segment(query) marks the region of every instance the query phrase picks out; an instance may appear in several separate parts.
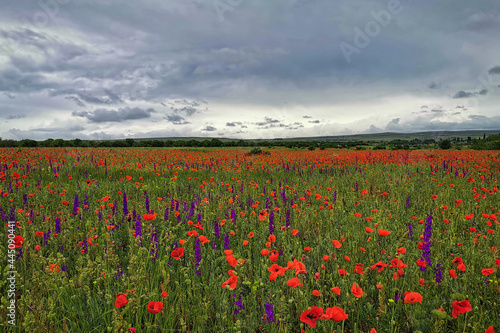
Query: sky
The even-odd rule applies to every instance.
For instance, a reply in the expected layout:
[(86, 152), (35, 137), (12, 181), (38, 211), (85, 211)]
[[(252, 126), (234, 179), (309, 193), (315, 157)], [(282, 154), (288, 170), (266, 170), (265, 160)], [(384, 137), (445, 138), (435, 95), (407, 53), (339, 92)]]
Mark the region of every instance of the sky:
[(0, 23), (0, 137), (4, 139), (107, 139), (177, 137), (222, 137), (240, 139), (264, 139), (388, 132), (413, 132), (439, 130), (500, 129), (500, 2), (496, 0), (467, 1), (463, 0), (420, 1), (412, 0), (194, 0), (48, 0), (14, 1), (1, 0)]

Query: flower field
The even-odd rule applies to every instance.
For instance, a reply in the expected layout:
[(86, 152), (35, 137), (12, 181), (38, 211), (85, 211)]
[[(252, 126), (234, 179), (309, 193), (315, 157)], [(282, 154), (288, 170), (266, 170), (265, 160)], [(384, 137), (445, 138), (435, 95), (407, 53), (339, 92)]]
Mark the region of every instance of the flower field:
[[(433, 332), (500, 332), (500, 291), (498, 269), (500, 265), (500, 209), (499, 194), (500, 153), (492, 151), (360, 151), (327, 149), (314, 151), (272, 150), (266, 155), (247, 155), (241, 150), (188, 150), (52, 149), (0, 149), (0, 218), (4, 224), (1, 240), (1, 331), (23, 332)], [(9, 271), (16, 271), (13, 297), (7, 296), (12, 287)], [(13, 299), (16, 310), (8, 310)], [(16, 320), (8, 322), (13, 311)]]

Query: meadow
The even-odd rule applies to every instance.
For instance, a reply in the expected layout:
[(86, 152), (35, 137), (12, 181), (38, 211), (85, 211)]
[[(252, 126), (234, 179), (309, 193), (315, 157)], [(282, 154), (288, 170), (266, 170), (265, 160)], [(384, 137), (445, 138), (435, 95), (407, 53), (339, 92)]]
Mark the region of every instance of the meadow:
[(277, 149), (261, 155), (247, 155), (245, 150), (108, 149), (18, 148), (0, 150), (0, 218), (4, 223), (0, 245), (2, 275), (0, 321), (4, 332), (411, 332), (500, 332), (499, 231), (500, 208), (498, 189), (500, 158), (499, 151), (361, 151), (330, 149), (312, 151)]

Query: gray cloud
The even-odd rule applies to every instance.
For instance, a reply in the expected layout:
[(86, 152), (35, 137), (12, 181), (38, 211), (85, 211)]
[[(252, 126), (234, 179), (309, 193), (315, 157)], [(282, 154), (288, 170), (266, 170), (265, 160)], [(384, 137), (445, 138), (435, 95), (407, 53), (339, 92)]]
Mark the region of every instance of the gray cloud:
[(239, 125), (242, 125), (242, 122), (227, 122), (226, 125), (228, 127), (235, 127)]
[(308, 121), (308, 123), (313, 123), (317, 124), (321, 122), (320, 120), (314, 120), (312, 121)]
[(459, 91), (452, 97), (456, 99), (462, 98), (466, 98), (474, 96), (479, 94), (480, 95), (485, 95), (489, 92), (488, 91), (487, 89), (483, 89), (478, 92), (473, 92)]
[[(280, 121), (276, 119), (272, 119), (272, 118), (266, 116), (264, 122), (256, 122), (255, 124), (258, 126), (265, 126), (269, 124), (273, 124), (280, 123)], [(268, 128), (267, 126), (266, 128)]]
[(17, 115), (9, 115), (5, 118), (10, 120), (15, 119), (19, 119), (24, 118), (27, 116), (23, 114), (19, 114)]
[(172, 114), (173, 115), (167, 115), (163, 118), (167, 120), (167, 121), (177, 125), (183, 125), (191, 123), (189, 122), (182, 117), (181, 116)]
[(491, 75), (500, 74), (500, 66), (496, 66), (494, 67), (490, 69), (489, 69), (488, 73)]
[(439, 89), (441, 88), (441, 84), (438, 84), (434, 82), (430, 83), (428, 87), (430, 88), (428, 89)]
[(206, 127), (201, 130), (201, 131), (208, 132), (212, 132), (217, 130), (218, 129), (212, 126), (208, 125)]
[(152, 113), (156, 112), (153, 108), (143, 109), (136, 107), (134, 108), (126, 107), (117, 110), (97, 109), (93, 111), (74, 111), (72, 114), (73, 116), (87, 118), (91, 122), (97, 123), (110, 122), (121, 122), (129, 120), (134, 120), (150, 118)]
[[(356, 28), (364, 29), (372, 13), (386, 8), (386, 3), (375, 1), (334, 2), (305, 0), (272, 2), (263, 0), (246, 1), (220, 19), (211, 1), (156, 0), (126, 4), (104, 0), (94, 1), (72, 0), (60, 8), (55, 18), (43, 26), (30, 23), (32, 16), (42, 9), (37, 1), (9, 1), (2, 5), (0, 16), (0, 118), (5, 119), (10, 115), (25, 114), (28, 120), (12, 133), (8, 128), (0, 128), (0, 137), (29, 135), (29, 126), (43, 127), (47, 118), (86, 120), (99, 130), (82, 130), (82, 135), (122, 135), (122, 127), (129, 126), (127, 136), (160, 133), (196, 136), (207, 123), (247, 138), (258, 136), (283, 136), (286, 129), (300, 129), (297, 135), (312, 136), (322, 127), (344, 133), (385, 128), (411, 129), (421, 126), (449, 128), (448, 112), (434, 112), (430, 110), (449, 110), (455, 107), (449, 97), (464, 98), (485, 95), (470, 111), (494, 119), (500, 100), (494, 85), (481, 87), (481, 77), (496, 78), (500, 72), (500, 66), (486, 67), (497, 53), (500, 16), (500, 3), (496, 0), (439, 2), (430, 8), (428, 2), (403, 3), (403, 11), (392, 18), (391, 22), (347, 63), (339, 47), (340, 42), (353, 43)], [(428, 112), (416, 114), (427, 121), (413, 127), (405, 121), (421, 104), (429, 104)], [(180, 127), (178, 132), (161, 132), (162, 123), (190, 125)], [(136, 124), (149, 117), (157, 128), (149, 130)], [(464, 114), (464, 124), (482, 127)], [(46, 126), (61, 129), (61, 135), (69, 136), (62, 126)], [(327, 116), (323, 112), (326, 108), (336, 111)], [(362, 126), (350, 119), (365, 119)], [(157, 113), (143, 112), (155, 108), (162, 111)], [(23, 14), (28, 20), (12, 20)], [(372, 117), (372, 109), (383, 111)], [(308, 123), (314, 119), (321, 119), (321, 123)], [(395, 118), (401, 118), (399, 123), (390, 122)], [(387, 100), (396, 101), (387, 106)]]

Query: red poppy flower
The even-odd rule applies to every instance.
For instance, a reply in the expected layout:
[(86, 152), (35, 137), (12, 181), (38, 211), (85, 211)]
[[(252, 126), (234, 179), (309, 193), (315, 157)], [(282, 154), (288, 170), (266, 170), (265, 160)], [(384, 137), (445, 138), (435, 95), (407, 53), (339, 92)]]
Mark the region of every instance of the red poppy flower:
[(316, 326), (316, 322), (323, 314), (323, 309), (319, 307), (313, 306), (311, 307), (310, 307), (301, 314), (300, 319), (303, 322), (307, 324), (311, 327), (313, 328)]
[(359, 298), (363, 295), (363, 291), (361, 287), (357, 286), (357, 285), (354, 281), (351, 290), (352, 294), (353, 293), (355, 297)]
[(182, 257), (184, 253), (184, 247), (181, 247), (177, 249), (172, 251), (171, 256), (173, 258), (176, 260), (180, 260), (180, 257)]
[(147, 310), (147, 311), (153, 314), (160, 312), (163, 307), (163, 303), (161, 302), (157, 302), (151, 301), (148, 303)]
[(115, 302), (115, 308), (119, 308), (125, 306), (128, 302), (127, 298), (125, 297), (129, 294), (128, 293), (126, 294), (118, 294), (116, 299)]
[(472, 310), (472, 308), (469, 301), (468, 300), (465, 300), (461, 301), (454, 301), (452, 304), (453, 309), (452, 311), (452, 315), (455, 320), (458, 316), (458, 314), (463, 314)]
[(193, 231), (188, 231), (187, 234), (189, 237), (194, 236), (196, 237), (198, 235), (196, 230), (191, 230)]
[(488, 269), (482, 269), (482, 275), (487, 276), (494, 273), (494, 270), (490, 268)]
[(338, 287), (333, 287), (335, 288), (331, 288), (332, 292), (333, 292), (338, 295), (340, 296), (341, 292), (340, 288)]
[(457, 275), (455, 270), (454, 269), (450, 269), (449, 272), (450, 277), (454, 279), (457, 279)]
[(414, 303), (419, 302), (420, 304), (422, 300), (422, 296), (420, 293), (416, 292), (405, 292), (405, 296), (404, 303)]
[(337, 249), (341, 247), (343, 245), (337, 240), (332, 240), (332, 242), (335, 248), (337, 248)]
[(167, 292), (168, 291), (162, 291), (162, 295), (161, 293), (162, 297), (168, 297), (169, 296)]
[(370, 233), (373, 232), (373, 229), (368, 227), (365, 227), (366, 232)]
[(416, 261), (417, 265), (421, 267), (425, 267), (427, 266), (426, 261), (421, 258)]
[(42, 237), (44, 233), (41, 231), (37, 231), (36, 234), (36, 236), (41, 237)]
[(272, 266), (268, 268), (268, 270), (269, 272), (283, 276), (284, 276), (285, 272), (287, 269), (287, 267), (282, 267), (276, 264), (273, 264)]
[(391, 260), (390, 268), (398, 268), (398, 269), (407, 267), (407, 265), (403, 263), (400, 259), (395, 258)]
[(379, 261), (379, 262), (375, 264), (370, 267), (372, 270), (375, 269), (377, 269), (377, 272), (382, 272), (384, 268), (388, 266), (388, 264), (385, 264), (381, 261)]
[(348, 315), (346, 314), (342, 308), (335, 306), (334, 307), (326, 309), (324, 315), (323, 313), (322, 319), (327, 320), (333, 320), (337, 322), (339, 322), (348, 319)]
[(342, 269), (338, 269), (338, 273), (342, 276), (346, 275), (347, 273), (347, 271), (346, 270), (341, 268)]
[(302, 282), (301, 284), (299, 278), (295, 277), (296, 278), (292, 278), (287, 281), (287, 285), (294, 288), (294, 287), (298, 287), (303, 286)]
[(231, 266), (234, 268), (237, 264), (238, 266), (238, 262), (235, 257), (231, 254), (226, 256), (226, 260), (230, 266)]
[(378, 232), (379, 236), (384, 237), (389, 236), (391, 233), (390, 232), (386, 230), (378, 229)]
[(329, 255), (323, 255), (323, 256), (322, 260), (325, 261), (329, 261), (330, 257)]
[(272, 251), (271, 252), (271, 253), (269, 257), (270, 259), (273, 263), (276, 262), (279, 256), (279, 255), (278, 251), (274, 250)]
[(313, 290), (312, 295), (313, 293), (313, 296), (319, 297), (320, 296), (320, 292), (317, 290)]
[(229, 290), (230, 288), (232, 290), (235, 289), (237, 285), (238, 277), (235, 275), (231, 275), (231, 276), (228, 280), (223, 283), (222, 284), (222, 288), (226, 288), (226, 286), (229, 286)]
[(360, 274), (358, 275), (362, 275), (364, 274), (363, 269), (363, 267), (358, 265), (357, 264), (354, 268), (355, 273)]
[(64, 200), (62, 202), (63, 205), (67, 205), (70, 203), (68, 201)]
[[(198, 238), (200, 241), (202, 245), (206, 243), (206, 242), (210, 242), (211, 241), (207, 239), (206, 236), (202, 235), (201, 234)], [(247, 242), (248, 244), (248, 241)]]
[(489, 326), (485, 331), (485, 333), (494, 333), (495, 331), (493, 326)]
[(144, 214), (142, 215), (143, 219), (143, 220), (148, 221), (155, 220), (155, 216), (156, 218), (155, 214)]
[(21, 247), (22, 243), (24, 242), (24, 238), (22, 236), (18, 235), (13, 238), (13, 243), (14, 241), (15, 248), (17, 248)]
[(397, 249), (398, 256), (406, 253), (406, 249), (403, 247), (401, 247)]

